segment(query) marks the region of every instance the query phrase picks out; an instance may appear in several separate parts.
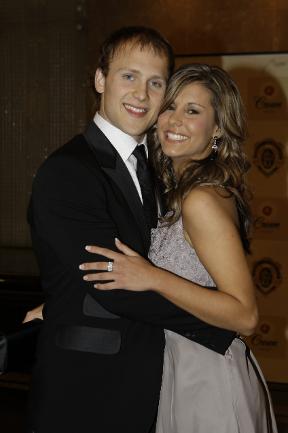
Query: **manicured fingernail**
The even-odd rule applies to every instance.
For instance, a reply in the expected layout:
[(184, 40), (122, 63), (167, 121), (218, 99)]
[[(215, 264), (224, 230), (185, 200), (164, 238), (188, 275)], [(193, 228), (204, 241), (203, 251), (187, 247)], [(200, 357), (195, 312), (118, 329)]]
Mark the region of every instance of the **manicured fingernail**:
[(120, 242), (118, 238), (116, 236), (115, 238), (115, 242)]
[(79, 269), (84, 270), (85, 268), (85, 267), (82, 263), (80, 266), (79, 264)]
[(94, 288), (97, 288), (97, 284), (94, 284)]
[(85, 246), (85, 248), (88, 252), (89, 251), (93, 248), (92, 247), (88, 245), (89, 246)]
[(86, 276), (83, 276), (84, 281), (85, 280), (88, 280), (88, 276), (84, 275)]

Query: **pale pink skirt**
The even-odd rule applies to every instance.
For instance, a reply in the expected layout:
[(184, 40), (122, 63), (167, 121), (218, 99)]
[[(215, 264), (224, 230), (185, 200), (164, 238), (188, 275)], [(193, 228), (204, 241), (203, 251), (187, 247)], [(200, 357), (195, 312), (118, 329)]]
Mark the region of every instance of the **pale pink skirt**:
[[(277, 433), (277, 428), (269, 394), (263, 375), (253, 355), (247, 356), (245, 343), (238, 338), (234, 339), (224, 356), (217, 353), (170, 331), (165, 331), (166, 337), (163, 378), (159, 407), (156, 433)], [(270, 420), (270, 429), (268, 425)]]

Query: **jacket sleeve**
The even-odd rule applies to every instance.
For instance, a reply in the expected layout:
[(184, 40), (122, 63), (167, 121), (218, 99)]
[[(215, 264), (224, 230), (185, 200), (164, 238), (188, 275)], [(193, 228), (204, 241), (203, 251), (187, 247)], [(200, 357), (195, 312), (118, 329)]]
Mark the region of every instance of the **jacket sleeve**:
[[(84, 262), (91, 261), (91, 256), (85, 249), (86, 244), (95, 244), (115, 250), (114, 239), (117, 235), (117, 225), (109, 213), (107, 192), (101, 181), (101, 176), (93, 191), (93, 201), (91, 197), (91, 188), (88, 188), (89, 182), (95, 182), (95, 178), (89, 179), (86, 168), (72, 161), (66, 161), (64, 170), (60, 157), (51, 160), (45, 164), (39, 172), (35, 180), (29, 213), (29, 219), (33, 233), (45, 245), (46, 253), (50, 255), (50, 268), (52, 263), (54, 268), (50, 271), (44, 287), (48, 296), (53, 293), (55, 284), (59, 285), (57, 279), (60, 274), (67, 273), (71, 281), (66, 286), (71, 290), (80, 290), (91, 295), (95, 299), (105, 308), (113, 313), (133, 320), (146, 322), (178, 332), (189, 330), (200, 323), (199, 319), (187, 313), (156, 293), (151, 291), (141, 293), (122, 290), (108, 291), (104, 292), (94, 289), (93, 284), (83, 281), (83, 272), (79, 270), (79, 264)], [(45, 266), (45, 253), (40, 260), (40, 266)], [(63, 274), (60, 278), (63, 284), (63, 290), (65, 290), (65, 278)], [(101, 256), (94, 256), (93, 260), (104, 260)], [(78, 181), (84, 178), (86, 183)]]

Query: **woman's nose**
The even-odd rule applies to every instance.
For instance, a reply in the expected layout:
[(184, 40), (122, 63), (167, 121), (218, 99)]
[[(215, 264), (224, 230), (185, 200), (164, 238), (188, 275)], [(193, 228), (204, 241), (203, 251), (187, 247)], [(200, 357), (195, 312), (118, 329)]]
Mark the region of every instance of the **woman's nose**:
[(176, 110), (172, 111), (169, 117), (168, 121), (171, 126), (181, 126), (182, 124), (183, 123), (181, 114), (177, 111)]

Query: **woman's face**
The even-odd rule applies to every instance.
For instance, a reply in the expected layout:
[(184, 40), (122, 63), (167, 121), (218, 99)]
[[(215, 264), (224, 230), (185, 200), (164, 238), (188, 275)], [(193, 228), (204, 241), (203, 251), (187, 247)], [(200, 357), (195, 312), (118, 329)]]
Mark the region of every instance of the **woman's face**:
[(215, 115), (214, 110), (211, 104), (211, 92), (198, 82), (194, 82), (185, 86), (180, 92), (172, 104), (159, 116), (157, 125), (159, 138), (163, 152), (172, 159), (174, 168), (177, 171), (182, 163), (190, 159), (198, 160), (206, 157), (211, 153), (212, 137), (219, 135), (219, 129), (215, 122)]

